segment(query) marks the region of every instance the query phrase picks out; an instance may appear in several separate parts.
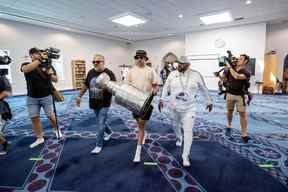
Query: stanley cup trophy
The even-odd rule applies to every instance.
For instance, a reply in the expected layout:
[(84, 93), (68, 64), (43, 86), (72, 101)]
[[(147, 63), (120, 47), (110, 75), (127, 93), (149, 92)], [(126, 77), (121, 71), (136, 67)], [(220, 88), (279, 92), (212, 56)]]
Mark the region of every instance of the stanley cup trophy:
[(149, 93), (147, 93), (129, 84), (125, 83), (120, 83), (122, 84), (112, 81), (110, 81), (110, 79), (108, 75), (104, 73), (100, 74), (102, 75), (99, 75), (96, 81), (101, 87), (106, 89), (115, 96), (115, 102), (120, 105), (133, 112), (141, 116), (145, 116), (147, 113), (151, 113), (153, 108), (151, 104), (152, 101), (154, 96)]

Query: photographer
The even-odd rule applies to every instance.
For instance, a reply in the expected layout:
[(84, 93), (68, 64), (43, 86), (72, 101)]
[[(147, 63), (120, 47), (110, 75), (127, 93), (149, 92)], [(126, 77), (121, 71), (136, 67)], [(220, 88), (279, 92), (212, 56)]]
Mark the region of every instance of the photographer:
[(4, 155), (7, 154), (8, 150), (10, 145), (9, 145), (7, 140), (4, 136), (2, 132), (5, 125), (5, 121), (11, 119), (12, 117), (9, 105), (8, 104), (5, 100), (4, 102), (4, 98), (10, 95), (11, 95), (11, 86), (8, 80), (4, 75), (0, 75), (0, 115), (1, 113), (0, 120), (0, 143), (3, 147), (1, 152), (0, 150), (0, 155)]
[(249, 64), (250, 59), (248, 55), (242, 54), (239, 58), (237, 62), (236, 66), (232, 67), (229, 62), (226, 63), (226, 67), (227, 73), (223, 76), (219, 76), (221, 80), (226, 78), (227, 84), (226, 83), (226, 88), (227, 96), (226, 94), (227, 114), (227, 120), (226, 135), (229, 136), (231, 135), (232, 122), (233, 116), (233, 114), (235, 103), (240, 116), (241, 134), (244, 143), (248, 143), (250, 139), (250, 137), (248, 137), (247, 128), (247, 124), (246, 101), (245, 96), (247, 93), (247, 91), (250, 78), (250, 73), (246, 70), (246, 66), (248, 62)]
[(55, 70), (52, 65), (47, 65), (47, 62), (49, 54), (36, 48), (32, 48), (28, 51), (32, 61), (31, 63), (23, 63), (21, 67), (21, 71), (24, 72), (25, 77), (27, 85), (27, 104), (29, 116), (32, 122), (34, 132), (37, 137), (36, 141), (30, 145), (30, 148), (34, 148), (40, 144), (44, 143), (43, 130), (40, 119), (40, 111), (42, 106), (46, 115), (49, 119), (53, 128), (53, 132), (54, 132), (57, 138), (61, 138), (62, 136), (61, 132), (57, 130), (56, 118), (53, 109), (53, 102), (51, 93), (52, 91), (51, 85), (51, 81), (57, 82), (58, 78)]

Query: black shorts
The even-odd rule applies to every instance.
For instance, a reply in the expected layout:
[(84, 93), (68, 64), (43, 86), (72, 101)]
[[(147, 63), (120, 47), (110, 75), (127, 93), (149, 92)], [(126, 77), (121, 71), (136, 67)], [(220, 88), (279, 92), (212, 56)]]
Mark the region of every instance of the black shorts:
[(135, 117), (136, 120), (140, 118), (141, 119), (147, 121), (150, 119), (153, 109), (153, 107), (154, 106), (150, 105), (148, 111), (147, 110), (146, 114), (140, 114), (132, 113), (134, 119)]

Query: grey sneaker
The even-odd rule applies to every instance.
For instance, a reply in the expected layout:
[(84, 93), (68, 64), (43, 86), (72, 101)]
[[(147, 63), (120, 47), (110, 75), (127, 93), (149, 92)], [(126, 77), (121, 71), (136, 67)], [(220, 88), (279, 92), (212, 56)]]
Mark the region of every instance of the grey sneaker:
[(91, 152), (91, 154), (98, 154), (102, 151), (102, 147), (100, 147), (96, 146)]
[(109, 141), (112, 135), (112, 131), (110, 134), (104, 133), (104, 141)]

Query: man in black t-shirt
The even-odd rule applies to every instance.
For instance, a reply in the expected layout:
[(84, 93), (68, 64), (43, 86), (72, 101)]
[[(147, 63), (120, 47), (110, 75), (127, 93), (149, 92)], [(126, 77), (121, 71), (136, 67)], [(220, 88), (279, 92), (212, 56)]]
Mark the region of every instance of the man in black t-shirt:
[(246, 66), (250, 59), (247, 55), (244, 54), (239, 57), (236, 67), (234, 68), (236, 69), (232, 68), (228, 63), (226, 68), (230, 71), (226, 74), (227, 81), (227, 85), (226, 89), (227, 93), (226, 97), (227, 111), (227, 120), (226, 135), (229, 136), (231, 135), (232, 121), (234, 108), (236, 104), (236, 106), (240, 116), (241, 134), (244, 143), (246, 143), (250, 141), (250, 137), (248, 137), (247, 126), (247, 122), (246, 103), (245, 105), (246, 100), (245, 96), (247, 93), (249, 86), (248, 84), (250, 79), (250, 73), (246, 70)]
[(0, 143), (3, 147), (3, 149), (4, 150), (0, 151), (0, 155), (3, 155), (7, 154), (9, 147), (9, 145), (6, 138), (5, 137), (2, 132), (5, 124), (5, 119), (3, 115), (6, 113), (11, 113), (9, 106), (7, 108), (7, 101), (5, 105), (5, 103), (4, 98), (10, 95), (11, 95), (11, 85), (6, 77), (1, 75), (0, 78)]
[(51, 66), (47, 67), (42, 65), (45, 59), (46, 61), (48, 56), (37, 48), (32, 48), (28, 51), (32, 61), (31, 63), (23, 63), (20, 70), (24, 73), (27, 86), (27, 105), (29, 116), (32, 122), (34, 132), (37, 137), (36, 141), (30, 145), (30, 148), (34, 148), (40, 144), (44, 143), (43, 130), (40, 119), (40, 111), (42, 107), (46, 115), (49, 119), (53, 128), (53, 130), (57, 138), (61, 138), (62, 136), (61, 132), (56, 129), (57, 124), (56, 123), (56, 119), (55, 115), (53, 111), (53, 102), (51, 93), (52, 93), (51, 87), (52, 83), (51, 81), (55, 82), (59, 81), (55, 69)]
[(88, 88), (89, 92), (89, 107), (95, 111), (96, 117), (96, 122), (95, 120), (97, 130), (96, 147), (90, 152), (93, 154), (97, 154), (101, 152), (103, 145), (103, 140), (107, 140), (110, 138), (104, 139), (104, 133), (108, 134), (110, 137), (112, 133), (110, 129), (107, 127), (106, 122), (109, 108), (111, 104), (112, 94), (107, 91), (99, 86), (97, 82), (97, 78), (100, 74), (105, 73), (108, 75), (111, 81), (116, 81), (114, 73), (108, 69), (104, 67), (105, 63), (105, 59), (103, 55), (95, 54), (93, 60), (94, 68), (89, 71), (85, 81), (80, 91), (80, 95), (76, 99), (76, 105), (80, 107), (81, 98), (85, 93)]

